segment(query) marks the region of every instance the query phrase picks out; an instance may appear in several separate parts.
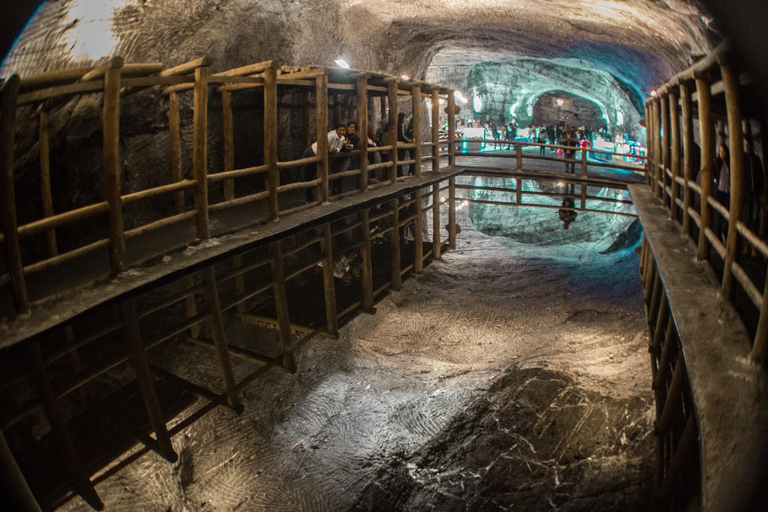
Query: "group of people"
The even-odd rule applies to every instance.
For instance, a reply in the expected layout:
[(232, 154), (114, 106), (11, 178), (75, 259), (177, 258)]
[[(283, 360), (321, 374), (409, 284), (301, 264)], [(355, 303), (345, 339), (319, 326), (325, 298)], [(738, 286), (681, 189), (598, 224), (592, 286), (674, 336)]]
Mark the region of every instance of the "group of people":
[[(743, 173), (743, 213), (742, 217), (747, 227), (754, 233), (760, 234), (761, 209), (767, 208), (764, 191), (764, 173), (761, 159), (755, 154), (752, 140), (747, 136), (744, 140)], [(715, 200), (730, 210), (731, 192), (731, 158), (730, 151), (725, 143), (721, 143), (718, 148), (713, 177)], [(727, 238), (728, 230), (728, 223), (720, 214), (715, 214), (715, 232), (724, 242)], [(696, 182), (701, 184), (701, 176), (697, 174)], [(694, 169), (698, 170), (700, 166), (694, 165)]]
[[(379, 143), (385, 136), (389, 129), (389, 125), (385, 123), (381, 125), (378, 134), (369, 126), (367, 134), (360, 134), (358, 122), (353, 121), (345, 124), (341, 123), (327, 133), (328, 152), (330, 156), (329, 163), (329, 176), (349, 170), (354, 155), (343, 155), (353, 150), (362, 148), (363, 140), (369, 149), (378, 147)], [(407, 116), (403, 113), (399, 113), (397, 123), (397, 141), (401, 143), (412, 143), (413, 135), (412, 127), (407, 124)], [(316, 179), (316, 164), (312, 163), (304, 166), (303, 175), (304, 182)], [(343, 189), (343, 179), (331, 179), (329, 183), (329, 193), (333, 195), (340, 194)], [(368, 153), (368, 164), (376, 164), (387, 160), (387, 155), (377, 151)], [(317, 141), (303, 151), (302, 158), (310, 158), (316, 156), (318, 152), (318, 145)], [(397, 171), (397, 177), (413, 172), (413, 165), (399, 165)], [(405, 149), (398, 149), (397, 161), (404, 161), (410, 159), (410, 152)], [(307, 202), (315, 201), (315, 187), (307, 189)], [(376, 171), (372, 171), (369, 177), (371, 183), (378, 183)]]

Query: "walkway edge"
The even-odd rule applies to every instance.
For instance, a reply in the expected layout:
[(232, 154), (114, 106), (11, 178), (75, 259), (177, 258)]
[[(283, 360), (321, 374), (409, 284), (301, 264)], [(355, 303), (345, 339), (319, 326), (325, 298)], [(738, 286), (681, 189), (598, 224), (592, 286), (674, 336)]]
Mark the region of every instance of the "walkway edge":
[(745, 510), (754, 494), (764, 484), (762, 472), (768, 455), (768, 380), (767, 372), (750, 361), (751, 340), (737, 312), (732, 305), (722, 300), (719, 285), (708, 266), (697, 262), (697, 250), (675, 222), (669, 219), (668, 212), (646, 184), (628, 186), (659, 269), (661, 279), (667, 292), (672, 318), (678, 331), (692, 390), (695, 412), (700, 434), (702, 510), (722, 512)]

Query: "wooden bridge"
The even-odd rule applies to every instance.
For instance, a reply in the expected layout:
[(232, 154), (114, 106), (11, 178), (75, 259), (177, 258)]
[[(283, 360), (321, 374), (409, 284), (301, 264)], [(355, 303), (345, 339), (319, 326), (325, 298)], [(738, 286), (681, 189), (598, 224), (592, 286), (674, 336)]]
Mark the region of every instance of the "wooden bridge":
[[(93, 486), (152, 449), (170, 462), (177, 458), (170, 439), (218, 406), (240, 413), (239, 393), (270, 368), (295, 372), (293, 352), (316, 336), (337, 336), (339, 327), (359, 313), (374, 314), (376, 301), (456, 247), (458, 201), (531, 208), (552, 208), (632, 216), (637, 205), (644, 226), (659, 220), (653, 202), (635, 183), (647, 179), (670, 205), (680, 206), (678, 190), (686, 190), (682, 219), (706, 219), (711, 197), (702, 194), (702, 212), (692, 212), (695, 183), (681, 172), (680, 153), (668, 139), (659, 140), (661, 114), (649, 102), (651, 152), (648, 167), (594, 161), (595, 150), (578, 150), (579, 174), (567, 174), (537, 164), (564, 160), (524, 152), (538, 144), (515, 141), (515, 153), (458, 153), (454, 93), (445, 87), (383, 74), (333, 68), (278, 66), (271, 61), (214, 73), (207, 57), (168, 69), (159, 64), (127, 64), (117, 57), (102, 66), (27, 78), (11, 77), (3, 82), (0, 124), (0, 216), (5, 263), (0, 305), (4, 319), (1, 386), (9, 399), (0, 412), (2, 432), (25, 450), (14, 459), (3, 438), (3, 461), (24, 506), (54, 508), (76, 492), (97, 510), (103, 506)], [(670, 321), (678, 311), (670, 291), (668, 303), (660, 299), (669, 282), (656, 249), (662, 243), (649, 227), (644, 241), (641, 270), (649, 299), (655, 389), (659, 406), (660, 468), (658, 478), (659, 500), (675, 509), (708, 491), (689, 468), (697, 433), (704, 432), (693, 420), (689, 387), (682, 385), (686, 334), (679, 333), (682, 350), (672, 350)], [(100, 94), (103, 143), (103, 196), (88, 204), (74, 204), (51, 186), (52, 117), (70, 98)], [(169, 171), (160, 186), (126, 192), (120, 164), (121, 106), (141, 96), (168, 103)], [(218, 393), (152, 365), (146, 352), (168, 342), (207, 346), (218, 362), (223, 392)], [(339, 123), (346, 105), (352, 105), (360, 134), (368, 134), (368, 124), (380, 116), (389, 123), (383, 145), (371, 147), (364, 143), (342, 154), (330, 154), (327, 143), (329, 117)], [(22, 196), (15, 176), (18, 128), (36, 125), (39, 166), (39, 196)], [(303, 147), (317, 139), (316, 156), (281, 160), (290, 144), (280, 138), (279, 120), (284, 108), (301, 110)], [(235, 95), (251, 95), (263, 112), (261, 138), (246, 147), (237, 146), (234, 115), (254, 115), (253, 109), (238, 113)], [(95, 379), (128, 364), (137, 378), (106, 398), (95, 399)], [(165, 200), (168, 214), (127, 229), (126, 206)], [(247, 326), (259, 340), (259, 351), (236, 345), (226, 336), (230, 321)], [(410, 108), (415, 128), (412, 144), (397, 141), (397, 115), (404, 106)], [(209, 133), (220, 132), (224, 146), (219, 170), (211, 170)], [(341, 286), (333, 268), (343, 256), (353, 261), (352, 286)], [(23, 435), (43, 414), (51, 433), (32, 443)], [(189, 155), (183, 152), (181, 118), (191, 114), (193, 142)], [(254, 371), (236, 382), (230, 358), (248, 360)], [(213, 94), (220, 98), (222, 125), (208, 123)], [(41, 205), (37, 218), (18, 219), (19, 203)], [(458, 176), (505, 178), (505, 186), (484, 186)], [(530, 185), (545, 182), (562, 183), (563, 193), (546, 192)], [(250, 167), (235, 168), (235, 152), (250, 152)], [(71, 226), (88, 225), (90, 236), (70, 239)], [(355, 169), (332, 172), (334, 160), (349, 159)], [(606, 189), (616, 192), (633, 190), (632, 199), (594, 192)], [(482, 191), (505, 195), (505, 201), (479, 199)], [(313, 168), (312, 179), (296, 179), (296, 169)], [(734, 233), (757, 239), (745, 226), (734, 223)], [(344, 180), (340, 193), (332, 194), (334, 180)], [(687, 484), (687, 499), (671, 491)], [(441, 110), (447, 122), (447, 132), (440, 133)], [(755, 357), (760, 359), (764, 343), (755, 343)], [(701, 475), (721, 467), (707, 462)], [(316, 200), (307, 202), (305, 191), (313, 189)], [(185, 176), (184, 161), (191, 161), (191, 173)], [(383, 154), (381, 164), (368, 156)], [(138, 442), (143, 448), (124, 453)]]

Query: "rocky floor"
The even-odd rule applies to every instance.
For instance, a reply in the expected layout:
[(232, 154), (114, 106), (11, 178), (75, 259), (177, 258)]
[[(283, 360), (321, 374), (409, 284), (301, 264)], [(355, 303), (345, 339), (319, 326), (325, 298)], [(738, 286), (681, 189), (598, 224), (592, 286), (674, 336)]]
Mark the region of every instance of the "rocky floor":
[[(269, 372), (242, 393), (246, 411), (240, 416), (216, 409), (172, 441), (181, 458), (171, 465), (151, 452), (96, 487), (110, 511), (324, 511), (648, 510), (653, 457), (651, 393), (641, 292), (637, 276), (638, 258), (631, 247), (608, 255), (596, 244), (538, 246), (480, 234), (464, 216), (457, 250), (377, 305), (377, 315), (358, 317), (341, 330), (340, 340), (314, 340), (301, 350), (297, 375)], [(212, 355), (194, 346), (179, 344), (153, 356), (169, 369), (212, 388), (221, 387)], [(65, 505), (62, 510), (88, 510), (79, 498)], [(253, 368), (235, 363), (236, 378)], [(240, 344), (257, 347), (257, 341), (244, 336)]]

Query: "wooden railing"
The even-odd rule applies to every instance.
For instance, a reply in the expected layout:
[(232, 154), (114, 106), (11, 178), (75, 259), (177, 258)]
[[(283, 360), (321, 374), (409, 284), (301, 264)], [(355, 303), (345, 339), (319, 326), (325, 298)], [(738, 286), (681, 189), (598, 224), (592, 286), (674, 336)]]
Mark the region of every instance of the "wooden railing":
[[(650, 186), (670, 212), (670, 217), (680, 223), (681, 230), (697, 244), (699, 261), (708, 261), (713, 248), (722, 261), (721, 291), (725, 300), (732, 301), (738, 283), (760, 313), (751, 359), (764, 365), (768, 358), (768, 302), (764, 296), (765, 283), (755, 283), (739, 262), (739, 253), (743, 243), (764, 258), (768, 258), (768, 246), (763, 233), (757, 233), (746, 224), (743, 218), (747, 199), (743, 150), (745, 137), (751, 138), (753, 133), (744, 131), (744, 125), (751, 127), (749, 114), (741, 113), (741, 85), (748, 83), (748, 77), (738, 77), (726, 60), (727, 48), (724, 44), (710, 55), (666, 84), (646, 104), (650, 153), (648, 179)], [(722, 143), (730, 146), (730, 205), (726, 207), (714, 198), (716, 129), (722, 134)], [(701, 169), (694, 169), (694, 118), (699, 119), (700, 156)], [(763, 167), (760, 171), (765, 174), (767, 143), (761, 119), (754, 120), (761, 126), (760, 140)], [(711, 225), (718, 215), (727, 226), (727, 237), (723, 242)], [(762, 210), (761, 225), (768, 227), (765, 206)], [(723, 107), (713, 105), (718, 99)], [(700, 173), (699, 184), (695, 177)]]
[[(453, 90), (419, 81), (403, 81), (399, 77), (331, 68), (277, 66), (272, 60), (216, 73), (210, 72), (211, 60), (205, 57), (168, 69), (161, 64), (126, 64), (118, 56), (100, 67), (57, 72), (30, 78), (10, 77), (2, 83), (0, 128), (0, 242), (4, 247), (7, 275), (2, 278), (10, 287), (16, 312), (27, 313), (31, 307), (26, 283), (30, 276), (107, 247), (112, 274), (118, 274), (127, 269), (126, 241), (156, 230), (194, 219), (196, 238), (201, 242), (211, 237), (210, 213), (251, 203), (262, 203), (265, 214), (252, 223), (275, 219), (343, 196), (329, 196), (329, 181), (358, 177), (358, 187), (344, 196), (407, 180), (409, 176), (397, 177), (398, 165), (413, 165), (413, 176), (420, 177), (422, 162), (431, 161), (433, 171), (454, 163), (454, 150), (440, 152), (438, 126), (440, 100), (454, 107)], [(61, 192), (51, 187), (50, 113), (74, 96), (102, 93), (103, 167), (104, 193), (100, 201), (62, 211), (53, 211)], [(120, 128), (121, 102), (129, 95), (150, 89), (167, 101), (170, 138), (168, 184), (126, 194), (121, 191)], [(281, 91), (302, 89), (315, 98), (317, 156), (287, 161), (278, 161), (278, 98)], [(232, 95), (239, 91), (263, 89), (264, 146), (251, 150), (262, 164), (235, 170), (235, 142)], [(335, 97), (338, 112), (340, 94), (355, 96), (361, 145), (342, 157), (359, 161), (359, 168), (336, 174), (330, 173), (327, 142), (329, 97)], [(29, 123), (19, 113), (30, 111), (39, 121), (40, 198), (18, 197), (14, 180), (14, 157), (16, 122)], [(397, 105), (402, 95), (411, 99), (415, 123), (420, 123), (423, 97), (432, 99), (432, 141), (422, 141), (418, 129), (410, 146), (414, 157), (407, 162), (398, 162), (398, 150), (407, 147), (396, 140)], [(175, 197), (175, 213), (131, 229), (125, 229), (123, 206), (171, 194)], [(221, 95), (224, 149), (222, 170), (211, 173), (208, 167), (209, 96), (213, 92)], [(86, 220), (97, 225), (106, 224), (108, 237), (91, 240), (61, 254), (57, 240), (57, 230)], [(369, 97), (380, 97), (385, 113), (389, 104), (389, 129), (384, 147), (368, 149), (366, 142)], [(193, 115), (192, 180), (183, 177), (180, 114), (180, 95), (192, 93)], [(305, 189), (315, 189), (317, 201), (280, 210), (280, 197)], [(43, 204), (39, 219), (19, 225), (17, 221), (16, 201), (37, 202)], [(287, 182), (281, 171), (314, 164), (317, 170), (315, 179)], [(264, 189), (244, 195), (238, 195), (238, 180), (251, 180), (251, 190), (258, 175), (264, 175)], [(223, 202), (211, 203), (210, 184), (223, 181)], [(387, 163), (368, 165), (368, 153), (374, 151), (389, 153)], [(374, 185), (370, 183), (369, 172), (386, 168), (387, 179)], [(40, 235), (45, 237), (44, 250), (28, 250)], [(185, 193), (193, 193), (194, 209), (186, 208)], [(305, 121), (304, 140), (312, 140), (312, 128)], [(304, 119), (309, 120), (310, 102), (305, 103)], [(422, 148), (431, 148), (431, 155), (422, 157)], [(29, 262), (30, 255), (46, 254)], [(453, 123), (455, 112), (451, 109), (448, 117)]]
[[(748, 195), (743, 140), (755, 138), (751, 129), (757, 124), (763, 165), (757, 172), (765, 176), (768, 150), (765, 126), (761, 116), (742, 109), (751, 79), (735, 72), (727, 43), (665, 84), (646, 103), (649, 154), (646, 179), (652, 193), (637, 194), (658, 198), (672, 221), (653, 225), (649, 211), (659, 206), (647, 206), (645, 216), (652, 223), (655, 237), (644, 238), (640, 264), (652, 340), (650, 348), (657, 405), (656, 433), (658, 441), (657, 499), (666, 510), (686, 510), (690, 503), (705, 510), (745, 510), (757, 483), (749, 478), (765, 469), (750, 461), (764, 450), (764, 419), (755, 419), (765, 411), (763, 377), (768, 355), (768, 282), (759, 283), (766, 271), (768, 214), (765, 207), (765, 190)], [(694, 259), (709, 263), (716, 276), (721, 268), (719, 298), (729, 303), (726, 307), (708, 304), (708, 310), (688, 313), (696, 298), (682, 292), (690, 286), (702, 292), (702, 283), (711, 288), (711, 277), (695, 273)], [(714, 197), (716, 131), (721, 143), (730, 147), (730, 205), (724, 205)], [(678, 277), (682, 269), (670, 270), (671, 252), (692, 254), (688, 268), (700, 283)], [(685, 237), (668, 238), (669, 224), (674, 224)], [(760, 218), (747, 218), (744, 210), (759, 208)], [(721, 417), (740, 416), (744, 421), (726, 424)], [(712, 325), (729, 327), (714, 339)], [(695, 147), (694, 119), (698, 119), (699, 148)], [(727, 236), (721, 240), (724, 229), (712, 228), (715, 221), (727, 226)], [(672, 289), (676, 294), (678, 317), (673, 317)], [(715, 382), (730, 385), (733, 389), (717, 389)], [(696, 325), (709, 324), (708, 332), (696, 329)], [(724, 397), (734, 405), (716, 402)], [(668, 267), (660, 268), (659, 260), (665, 261)], [(696, 156), (702, 165), (696, 169)], [(747, 339), (752, 338), (751, 353)], [(692, 247), (681, 246), (686, 240)], [(660, 276), (666, 271), (667, 282)]]

